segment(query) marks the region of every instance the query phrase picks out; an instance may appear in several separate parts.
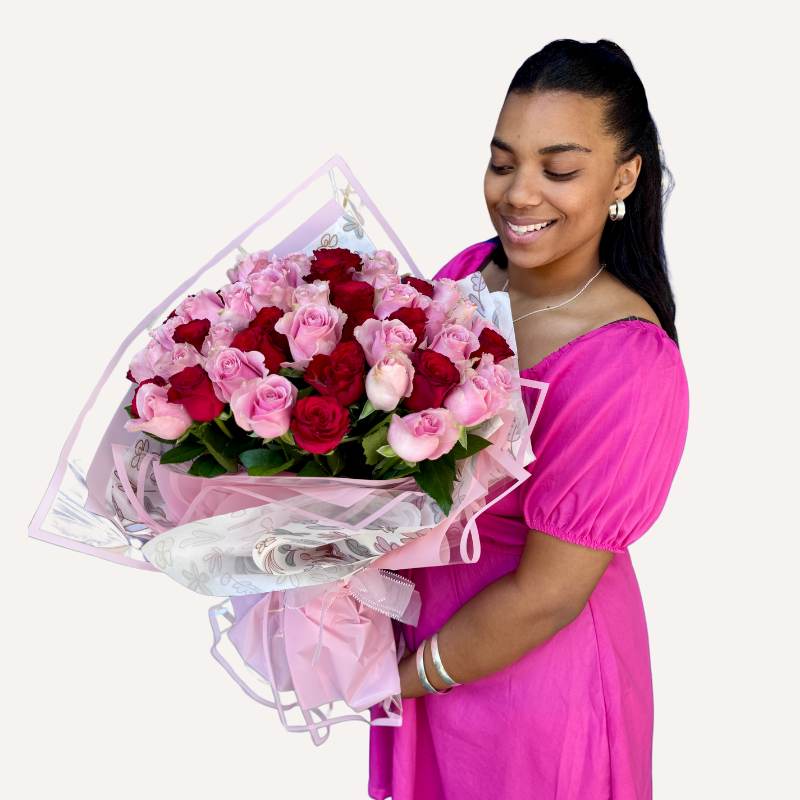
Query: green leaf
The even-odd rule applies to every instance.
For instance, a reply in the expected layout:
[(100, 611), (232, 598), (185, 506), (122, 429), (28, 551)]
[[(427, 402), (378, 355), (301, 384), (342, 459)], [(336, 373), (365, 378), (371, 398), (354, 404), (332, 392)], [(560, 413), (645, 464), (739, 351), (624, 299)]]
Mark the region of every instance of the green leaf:
[(396, 453), (388, 443), (378, 448), (377, 448), (376, 452), (388, 458), (393, 458), (398, 457)]
[(255, 476), (268, 476), (289, 470), (294, 463), (294, 459), (287, 460), (284, 453), (279, 450), (271, 450), (263, 448), (259, 448), (242, 452), (239, 457), (240, 461), (247, 469), (248, 475)]
[(327, 476), (328, 474), (315, 460), (309, 460), (297, 473), (298, 476), (305, 477), (312, 477)]
[(297, 399), (301, 399), (310, 395), (316, 390), (311, 386), (307, 386), (297, 392)]
[(195, 435), (205, 446), (210, 454), (219, 464), (223, 469), (224, 472), (236, 472), (238, 468), (236, 459), (226, 455), (225, 450), (230, 440), (215, 426), (208, 423), (204, 423), (196, 427)]
[(304, 372), (293, 368), (285, 367), (280, 367), (278, 374), (288, 378), (299, 378), (303, 376)]
[(452, 454), (454, 460), (461, 460), (470, 456), (491, 445), (492, 442), (475, 434), (468, 434), (465, 448), (458, 442), (448, 455)]
[(340, 452), (334, 449), (332, 452), (324, 455), (333, 476), (337, 475), (344, 468), (344, 462)]
[(388, 425), (381, 425), (363, 437), (362, 442), (362, 446), (365, 456), (367, 464), (372, 466), (378, 463), (382, 455), (378, 453), (378, 449), (387, 444), (387, 439)]
[(293, 435), (290, 429), (286, 431), (286, 432), (279, 437), (278, 436), (279, 440), (293, 447), (296, 447), (296, 443)]
[(466, 428), (462, 425), (460, 428), (459, 441), (460, 445), (465, 449), (467, 448), (467, 436), (468, 436)]
[(443, 459), (438, 459), (434, 461), (424, 460), (418, 463), (419, 471), (414, 476), (419, 486), (435, 500), (445, 514), (449, 514), (452, 506), (452, 498), (455, 475), (455, 470), (452, 464)]
[(133, 418), (132, 404), (129, 404), (124, 407), (129, 416), (129, 417)]
[(160, 463), (165, 464), (180, 463), (194, 459), (207, 452), (204, 445), (195, 441), (189, 441), (178, 445), (169, 450), (165, 451), (160, 457)]
[(372, 404), (369, 399), (367, 399), (361, 412), (358, 418), (360, 420), (368, 416), (377, 410)]
[(215, 477), (226, 472), (225, 468), (221, 466), (215, 458), (209, 454), (204, 454), (195, 460), (188, 471), (189, 474), (202, 477)]

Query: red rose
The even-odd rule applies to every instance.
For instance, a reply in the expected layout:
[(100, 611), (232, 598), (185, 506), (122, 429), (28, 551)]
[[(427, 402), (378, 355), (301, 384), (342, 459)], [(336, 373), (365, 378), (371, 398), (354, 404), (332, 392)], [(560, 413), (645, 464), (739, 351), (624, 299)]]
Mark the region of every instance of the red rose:
[(167, 395), (169, 402), (182, 404), (192, 419), (199, 422), (206, 422), (215, 419), (224, 409), (225, 403), (219, 400), (215, 394), (211, 380), (203, 368), (199, 365), (194, 365), (185, 368), (171, 377)]
[(354, 339), (354, 329), (359, 325), (363, 324), (366, 319), (375, 318), (374, 311), (374, 302), (375, 290), (370, 284), (364, 281), (354, 281), (350, 279), (333, 284), (331, 291), (331, 302), (347, 314), (347, 318), (344, 324), (340, 341), (349, 341)]
[(136, 399), (138, 392), (142, 385), (152, 382), (159, 386), (163, 386), (166, 385), (166, 381), (160, 376), (155, 376), (155, 377), (146, 379), (140, 382), (136, 389), (132, 400), (131, 407), (132, 416), (136, 418), (140, 417), (136, 404)]
[(494, 363), (498, 363), (506, 358), (515, 354), (501, 334), (486, 326), (479, 335), (479, 347), (470, 354), (470, 358), (476, 357), (480, 358), (483, 353), (491, 353), (494, 357)]
[(460, 372), (450, 359), (441, 353), (429, 349), (413, 350), (409, 357), (415, 370), (412, 392), (410, 396), (404, 399), (404, 406), (411, 411), (420, 411), (430, 408), (441, 408), (445, 396), (460, 380)]
[(235, 335), (230, 346), (239, 349), (244, 352), (252, 350), (261, 352), (265, 358), (265, 365), (270, 373), (278, 373), (282, 362), (291, 360), (291, 354), (287, 336), (274, 330), (274, 326), (285, 312), (278, 307), (268, 306), (259, 310), (249, 326)]
[(426, 315), (424, 309), (416, 307), (402, 307), (389, 314), (388, 319), (396, 319), (400, 321), (413, 331), (416, 336), (416, 340), (415, 349), (419, 347), (425, 336), (426, 324)]
[(297, 445), (307, 451), (316, 454), (324, 454), (335, 448), (341, 441), (349, 427), (349, 412), (332, 397), (311, 395), (299, 399), (293, 408), (290, 427)]
[(303, 279), (311, 284), (315, 279), (328, 280), (331, 288), (338, 283), (350, 280), (351, 272), (361, 270), (361, 256), (345, 248), (321, 248), (313, 251), (313, 256), (311, 260), (311, 272)]
[(434, 288), (433, 284), (425, 280), (408, 275), (404, 275), (400, 277), (402, 283), (410, 285), (422, 294), (433, 299), (434, 292)]
[(364, 378), (366, 362), (361, 346), (354, 340), (339, 342), (330, 355), (316, 354), (311, 360), (303, 375), (305, 381), (323, 395), (333, 397), (343, 406), (348, 406), (358, 401), (364, 392)]
[(186, 343), (190, 344), (200, 351), (203, 343), (210, 329), (211, 324), (208, 319), (194, 319), (186, 323), (176, 326), (173, 333), (173, 341), (177, 343)]

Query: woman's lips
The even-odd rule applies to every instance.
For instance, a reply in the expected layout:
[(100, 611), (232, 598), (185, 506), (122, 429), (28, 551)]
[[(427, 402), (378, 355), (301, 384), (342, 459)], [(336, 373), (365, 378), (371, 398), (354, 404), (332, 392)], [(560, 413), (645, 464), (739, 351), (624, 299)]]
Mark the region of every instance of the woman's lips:
[(551, 222), (543, 228), (538, 230), (523, 234), (516, 233), (510, 226), (509, 221), (503, 218), (503, 223), (507, 236), (511, 242), (519, 244), (529, 244), (535, 241), (557, 224), (557, 220)]

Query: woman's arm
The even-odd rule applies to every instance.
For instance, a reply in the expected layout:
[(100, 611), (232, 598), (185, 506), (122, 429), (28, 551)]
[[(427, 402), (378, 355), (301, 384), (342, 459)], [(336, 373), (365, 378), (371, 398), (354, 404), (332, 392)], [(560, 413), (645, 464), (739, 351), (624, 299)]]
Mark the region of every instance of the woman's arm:
[[(614, 552), (581, 546), (532, 529), (516, 570), (491, 583), (461, 607), (439, 630), (438, 644), (442, 661), (449, 675), (458, 683), (468, 683), (505, 668), (550, 638), (578, 616), (613, 556)], [(402, 658), (399, 666), (402, 697), (419, 697), (427, 694), (418, 677), (414, 653)], [(436, 689), (445, 689), (446, 685), (433, 666), (429, 643), (425, 649), (425, 669), (429, 680)]]

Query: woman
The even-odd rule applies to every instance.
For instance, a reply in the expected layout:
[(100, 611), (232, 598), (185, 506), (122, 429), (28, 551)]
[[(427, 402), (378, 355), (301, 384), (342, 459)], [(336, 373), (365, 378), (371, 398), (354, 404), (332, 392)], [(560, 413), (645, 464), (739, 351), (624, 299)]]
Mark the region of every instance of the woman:
[[(688, 390), (674, 322), (675, 305), (667, 274), (662, 237), (662, 166), (657, 134), (643, 87), (627, 55), (612, 42), (583, 43), (559, 39), (525, 61), (512, 80), (496, 126), (484, 184), (486, 205), (498, 236), (465, 248), (434, 277), (459, 279), (480, 270), (490, 290), (509, 291), (521, 375), (550, 384), (533, 435), (531, 477), (478, 518), (483, 553), (477, 563), (403, 570), (420, 591), (423, 606), (418, 626), (401, 626), (410, 654), (400, 662), (404, 725), (370, 728), (370, 796), (379, 800), (450, 800), (531, 798), (537, 800), (644, 800), (651, 797), (652, 689), (646, 617), (628, 549), (659, 517), (683, 451), (688, 423)], [(421, 646), (427, 690), (419, 673), (414, 652)], [(436, 633), (441, 669), (434, 665), (430, 644)], [(534, 405), (537, 390), (523, 388), (526, 404)]]

